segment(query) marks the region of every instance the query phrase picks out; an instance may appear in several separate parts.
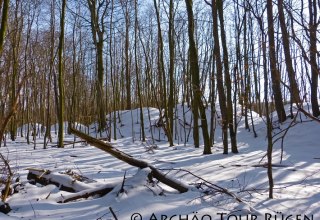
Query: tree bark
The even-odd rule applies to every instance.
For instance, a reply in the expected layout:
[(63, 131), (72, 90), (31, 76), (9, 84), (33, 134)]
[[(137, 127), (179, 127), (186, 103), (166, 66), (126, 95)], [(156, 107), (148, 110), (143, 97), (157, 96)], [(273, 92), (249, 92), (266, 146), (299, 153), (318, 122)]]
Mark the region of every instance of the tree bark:
[[(173, 146), (173, 138), (169, 127), (168, 118), (167, 94), (166, 83), (166, 78), (164, 62), (164, 50), (162, 33), (160, 16), (159, 7), (156, 0), (154, 0), (154, 6), (156, 13), (157, 20), (158, 36), (158, 59), (157, 57), (158, 63), (158, 71), (160, 88), (159, 92), (160, 98), (160, 108), (164, 108), (164, 116), (166, 123), (164, 123), (164, 130), (167, 136), (170, 145)], [(162, 112), (160, 109), (160, 117), (162, 118)]]
[(143, 111), (142, 97), (141, 93), (140, 82), (140, 70), (138, 66), (138, 52), (137, 54), (138, 46), (138, 15), (137, 0), (135, 0), (134, 6), (135, 8), (135, 40), (134, 44), (135, 64), (136, 80), (137, 90), (137, 95), (138, 95), (140, 110), (139, 108), (140, 116), (140, 120), (141, 138), (142, 142), (145, 142), (145, 133)]
[(218, 15), (217, 2), (216, 0), (212, 0), (212, 4), (211, 5), (212, 9), (213, 23), (214, 50), (214, 54), (216, 62), (217, 74), (217, 87), (219, 96), (219, 100), (221, 115), (222, 126), (223, 138), (223, 148), (224, 146), (223, 154), (228, 154), (228, 118), (226, 101), (226, 97), (224, 89), (223, 74), (223, 68), (221, 58), (220, 50), (220, 46), (218, 22)]
[[(98, 122), (99, 126), (98, 130), (101, 131), (105, 129), (106, 127), (105, 104), (104, 94), (103, 90), (104, 76), (103, 53), (103, 49), (104, 35), (105, 30), (103, 22), (104, 17), (106, 13), (107, 5), (100, 16), (102, 17), (98, 17), (96, 2), (96, 0), (87, 0), (90, 12), (91, 20), (91, 28), (93, 41), (96, 48), (96, 63), (97, 69), (96, 90), (97, 94), (96, 97), (96, 101), (98, 117)], [(99, 26), (99, 19), (101, 20), (101, 24)], [(100, 8), (103, 5), (99, 5)]]
[(300, 93), (297, 84), (296, 79), (295, 72), (293, 68), (292, 60), (290, 52), (290, 47), (289, 36), (286, 25), (284, 12), (283, 5), (283, 0), (278, 0), (278, 7), (279, 17), (282, 34), (282, 38), (284, 51), (286, 66), (289, 80), (290, 84), (290, 88), (291, 96), (293, 100), (297, 106), (298, 108), (301, 104)]
[(317, 61), (317, 35), (318, 27), (319, 23), (317, 13), (317, 5), (315, 0), (308, 0), (309, 12), (309, 23), (310, 45), (310, 53), (311, 75), (311, 100), (313, 116), (317, 118), (320, 114), (318, 99), (318, 87), (319, 71)]
[(275, 46), (274, 30), (273, 11), (273, 5), (272, 0), (267, 0), (267, 13), (268, 27), (269, 47), (270, 67), (271, 73), (272, 85), (272, 89), (274, 94), (275, 106), (279, 122), (284, 122), (286, 119), (286, 114), (284, 109), (283, 98), (282, 96), (280, 84), (281, 78), (279, 71), (277, 68), (277, 64)]
[(58, 122), (59, 126), (58, 131), (58, 146), (59, 148), (63, 148), (64, 130), (64, 124), (63, 126), (65, 111), (64, 113), (65, 107), (65, 101), (64, 80), (64, 71), (63, 64), (64, 36), (65, 16), (66, 0), (62, 0), (61, 16), (60, 21), (60, 33), (59, 42), (58, 53), (59, 61), (58, 68), (59, 74), (58, 78), (59, 92), (59, 105)]
[[(198, 53), (194, 37), (194, 25), (193, 4), (193, 0), (185, 0), (187, 9), (188, 17), (188, 25), (189, 45), (189, 49), (190, 69), (192, 81), (193, 97), (193, 104), (195, 105), (194, 110), (194, 115), (197, 115), (200, 111), (202, 133), (204, 145), (204, 149), (203, 154), (211, 154), (211, 146), (206, 115), (205, 110), (205, 106), (204, 106), (201, 98), (202, 96), (202, 92), (200, 86), (199, 66), (198, 61)], [(199, 132), (194, 126), (194, 134)], [(195, 116), (193, 120), (198, 120)]]
[(126, 109), (129, 110), (131, 109), (131, 80), (129, 64), (130, 64), (129, 61), (129, 34), (130, 22), (130, 18), (128, 8), (128, 1), (124, 1), (125, 3), (125, 24), (126, 22), (125, 29), (125, 66), (126, 72), (125, 70), (126, 86)]
[(223, 61), (224, 65), (225, 81), (227, 97), (227, 117), (231, 142), (231, 149), (232, 153), (238, 153), (237, 145), (236, 134), (234, 126), (235, 121), (233, 121), (232, 97), (231, 92), (232, 94), (230, 71), (229, 66), (228, 53), (226, 37), (224, 26), (223, 4), (223, 0), (217, 0), (217, 5), (220, 23), (220, 27), (221, 37), (223, 52)]
[(4, 0), (2, 10), (2, 16), (0, 32), (0, 54), (2, 54), (4, 41), (7, 27), (8, 14), (9, 10), (9, 6), (10, 0)]
[[(175, 56), (175, 52), (174, 43), (175, 45), (174, 38), (174, 14), (173, 10), (174, 4), (173, 0), (170, 0), (169, 9), (169, 31), (168, 35), (169, 41), (169, 88), (168, 109), (168, 132), (170, 132), (170, 136), (173, 137), (173, 126), (174, 122), (173, 118), (174, 100), (174, 85), (175, 87), (174, 78), (174, 66), (175, 62), (174, 60)], [(171, 146), (173, 146), (173, 138), (171, 138), (170, 145)]]

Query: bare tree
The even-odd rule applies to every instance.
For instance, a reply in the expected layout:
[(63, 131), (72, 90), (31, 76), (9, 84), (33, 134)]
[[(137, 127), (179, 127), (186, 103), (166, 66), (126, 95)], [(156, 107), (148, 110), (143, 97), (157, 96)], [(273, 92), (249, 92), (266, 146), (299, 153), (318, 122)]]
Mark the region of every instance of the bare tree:
[(274, 34), (274, 21), (273, 12), (273, 4), (272, 0), (267, 0), (267, 11), (268, 29), (269, 47), (270, 67), (272, 83), (272, 89), (274, 94), (275, 106), (278, 117), (278, 119), (280, 123), (285, 121), (286, 119), (286, 114), (284, 108), (283, 99), (281, 90), (280, 83), (281, 80), (279, 71), (277, 67), (276, 52), (276, 48)]
[(313, 0), (308, 0), (309, 14), (309, 28), (310, 48), (309, 46), (310, 51), (310, 55), (311, 75), (311, 100), (313, 116), (317, 118), (320, 114), (318, 99), (318, 86), (319, 72), (319, 68), (317, 62), (317, 37), (318, 27), (320, 23), (320, 21), (317, 13), (318, 9), (317, 2)]
[[(197, 115), (200, 111), (202, 133), (203, 135), (204, 149), (203, 154), (211, 154), (211, 145), (208, 130), (207, 120), (205, 111), (205, 107), (201, 99), (202, 95), (202, 92), (200, 88), (199, 68), (198, 59), (198, 54), (194, 38), (194, 27), (193, 4), (193, 0), (185, 0), (188, 16), (188, 25), (189, 47), (190, 69), (192, 80), (193, 99), (194, 111), (194, 115)], [(195, 130), (195, 132), (199, 131)]]
[(59, 123), (58, 140), (58, 147), (62, 148), (63, 147), (64, 147), (63, 139), (64, 133), (64, 128), (63, 122), (64, 124), (65, 106), (65, 101), (64, 80), (64, 73), (63, 62), (64, 38), (65, 16), (66, 0), (62, 0), (61, 14), (60, 21), (60, 34), (59, 39), (58, 56), (59, 60), (58, 69), (59, 75), (58, 79), (59, 89), (59, 110), (58, 119)]
[(87, 0), (88, 5), (89, 7), (91, 20), (90, 20), (92, 35), (93, 42), (95, 46), (96, 52), (97, 76), (96, 82), (96, 86), (97, 96), (96, 94), (97, 109), (99, 117), (98, 116), (99, 131), (103, 131), (106, 127), (105, 106), (105, 102), (103, 89), (104, 79), (104, 71), (103, 52), (104, 40), (105, 26), (104, 19), (106, 15), (108, 6), (110, 2), (108, 1), (98, 2), (95, 0)]

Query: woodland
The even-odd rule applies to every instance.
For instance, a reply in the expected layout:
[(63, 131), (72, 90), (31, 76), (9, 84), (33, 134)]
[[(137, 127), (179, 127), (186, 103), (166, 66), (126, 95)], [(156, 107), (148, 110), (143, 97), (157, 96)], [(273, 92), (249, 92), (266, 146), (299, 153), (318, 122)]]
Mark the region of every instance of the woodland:
[[(10, 214), (10, 200), (21, 186), (14, 163), (18, 163), (9, 149), (19, 143), (27, 149), (45, 153), (53, 149), (57, 152), (65, 152), (86, 144), (104, 151), (103, 153), (138, 169), (142, 178), (158, 182), (182, 194), (190, 191), (190, 183), (157, 167), (154, 163), (131, 155), (131, 149), (117, 147), (115, 143), (140, 144), (147, 153), (152, 154), (163, 147), (170, 149), (190, 148), (196, 151), (199, 158), (221, 155), (230, 159), (242, 155), (243, 131), (250, 142), (259, 137), (264, 148), (258, 166), (265, 170), (266, 186), (266, 198), (273, 200), (275, 184), (273, 172), (285, 158), (285, 144), (291, 129), (304, 120), (313, 124), (312, 128), (319, 132), (320, 112), (319, 106), (320, 32), (320, 0), (108, 0), (0, 0), (0, 155), (2, 212)], [(53, 167), (43, 167), (30, 163), (23, 172), (28, 178), (43, 186), (53, 184), (59, 188), (75, 194), (57, 202), (64, 203), (76, 201), (94, 196), (107, 196), (119, 186), (121, 194), (125, 191), (126, 171), (118, 184), (92, 187), (85, 187), (80, 179), (85, 177), (72, 175), (66, 171), (64, 180), (56, 174)], [(204, 187), (232, 198), (239, 203), (246, 204), (240, 196), (227, 187), (214, 185), (215, 178), (205, 181), (199, 173), (187, 172), (201, 182), (197, 189)], [(65, 183), (68, 178), (81, 182), (79, 186)], [(114, 220), (120, 213), (115, 213), (110, 206), (110, 214)], [(131, 170), (129, 176), (137, 177)], [(162, 160), (160, 153), (156, 160)]]

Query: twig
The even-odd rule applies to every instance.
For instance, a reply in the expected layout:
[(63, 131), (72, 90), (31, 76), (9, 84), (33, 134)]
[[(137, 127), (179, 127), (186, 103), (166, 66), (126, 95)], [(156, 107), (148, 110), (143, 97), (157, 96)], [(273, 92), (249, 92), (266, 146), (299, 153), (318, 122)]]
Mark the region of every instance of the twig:
[(126, 170), (123, 177), (123, 179), (122, 184), (120, 189), (117, 195), (118, 197), (120, 193), (124, 193), (125, 192), (124, 187), (126, 176)]
[(119, 220), (118, 219), (116, 215), (110, 205), (109, 209), (115, 220)]
[[(284, 134), (280, 137), (278, 137), (278, 138), (274, 140), (272, 144), (274, 145), (277, 141), (281, 139), (281, 151), (280, 164), (281, 164), (283, 159), (284, 145), (283, 146), (284, 142), (284, 139), (288, 132), (290, 128), (291, 128), (297, 124), (296, 122), (295, 124), (296, 120), (296, 119), (299, 113), (299, 108), (297, 113), (296, 111), (296, 114), (290, 123), (288, 127), (284, 130)], [(278, 135), (277, 133), (274, 137), (277, 135)], [(280, 134), (282, 132), (281, 130)]]
[(36, 218), (36, 213), (32, 204), (29, 199), (28, 201), (32, 209), (34, 214), (34, 218)]
[(212, 183), (197, 175), (196, 175), (190, 171), (183, 169), (176, 169), (172, 168), (174, 169), (160, 169), (163, 170), (173, 170), (182, 171), (187, 173), (195, 177), (204, 182), (203, 184), (209, 188), (214, 189), (212, 190), (218, 191), (225, 194), (229, 195), (229, 196), (234, 198), (237, 201), (241, 203), (243, 203), (243, 201), (233, 193), (228, 190), (227, 189)]

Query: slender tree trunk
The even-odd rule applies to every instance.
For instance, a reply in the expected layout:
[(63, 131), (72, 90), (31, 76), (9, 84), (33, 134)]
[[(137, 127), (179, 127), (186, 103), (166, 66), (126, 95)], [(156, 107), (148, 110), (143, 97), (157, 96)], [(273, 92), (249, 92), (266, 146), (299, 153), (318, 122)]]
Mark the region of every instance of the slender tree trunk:
[(100, 33), (99, 31), (98, 38), (99, 38), (99, 42), (97, 42), (97, 65), (98, 71), (97, 69), (98, 74), (97, 85), (97, 99), (99, 119), (99, 126), (98, 130), (101, 131), (105, 130), (106, 128), (105, 106), (105, 102), (103, 89), (104, 75), (103, 55), (103, 33)]
[(131, 81), (129, 63), (129, 34), (130, 20), (128, 8), (128, 2), (126, 2), (125, 15), (126, 28), (125, 33), (125, 63), (126, 69), (125, 73), (126, 79), (126, 109), (129, 110), (131, 109)]
[[(269, 198), (273, 198), (273, 191), (274, 185), (272, 167), (272, 152), (273, 148), (272, 133), (272, 121), (271, 121), (269, 108), (268, 95), (269, 90), (268, 87), (268, 77), (266, 51), (266, 41), (267, 40), (263, 39), (263, 48), (264, 78), (264, 89), (265, 109), (266, 114), (267, 132), (267, 140), (268, 144), (267, 151), (267, 164), (268, 162), (267, 172), (269, 184)], [(261, 37), (264, 38), (264, 36)]]
[(198, 114), (198, 110), (200, 112), (201, 122), (202, 133), (203, 135), (204, 149), (203, 154), (211, 154), (211, 145), (208, 130), (207, 120), (205, 110), (205, 106), (204, 106), (201, 98), (202, 96), (202, 92), (200, 86), (199, 66), (198, 61), (198, 54), (194, 38), (194, 23), (193, 8), (193, 4), (192, 0), (185, 0), (187, 9), (188, 17), (188, 24), (189, 46), (190, 69), (190, 71), (192, 78), (193, 99), (193, 103), (196, 104), (197, 108), (194, 114)]
[(243, 98), (244, 107), (245, 127), (249, 132), (250, 130), (250, 129), (248, 117), (248, 110), (249, 92), (250, 88), (249, 73), (249, 69), (248, 50), (247, 29), (247, 11), (244, 12), (243, 31), (243, 38), (244, 62), (244, 79), (242, 80), (244, 85), (244, 100)]
[(145, 142), (145, 138), (144, 123), (143, 111), (142, 98), (140, 84), (140, 70), (138, 66), (138, 55), (137, 51), (138, 43), (138, 13), (137, 4), (137, 0), (135, 0), (135, 40), (135, 46), (134, 50), (135, 56), (135, 65), (137, 90), (139, 102), (140, 110), (140, 119), (141, 137), (142, 141)]
[(227, 97), (227, 117), (228, 123), (231, 142), (231, 149), (232, 153), (238, 153), (236, 135), (236, 133), (234, 129), (234, 123), (233, 118), (232, 97), (231, 80), (229, 67), (228, 52), (227, 45), (226, 36), (224, 28), (224, 24), (223, 5), (223, 1), (221, 0), (217, 0), (217, 4), (220, 22), (221, 38), (223, 50), (223, 61), (224, 65), (225, 81)]
[(163, 39), (162, 34), (160, 17), (159, 6), (157, 6), (157, 2), (158, 1), (154, 0), (154, 7), (156, 11), (157, 22), (158, 34), (158, 70), (160, 89), (160, 94), (161, 106), (164, 110), (164, 115), (163, 117), (161, 112), (160, 118), (165, 119), (166, 123), (164, 124), (163, 124), (165, 132), (167, 136), (170, 146), (173, 146), (173, 138), (170, 131), (168, 123), (168, 114), (167, 97), (166, 84), (166, 80), (164, 62)]
[(210, 94), (211, 98), (211, 108), (210, 125), (210, 141), (213, 146), (215, 139), (216, 121), (216, 92), (215, 67), (215, 60), (213, 54), (212, 66), (212, 70), (210, 83), (211, 85), (211, 90)]
[[(171, 137), (172, 137), (173, 137), (173, 127), (174, 121), (173, 117), (174, 101), (174, 85), (175, 87), (174, 78), (174, 65), (175, 61), (174, 60), (175, 56), (175, 52), (174, 43), (175, 45), (174, 38), (174, 14), (173, 10), (174, 4), (173, 0), (170, 0), (169, 9), (169, 31), (168, 35), (169, 39), (169, 60), (170, 58), (169, 65), (169, 88), (168, 109), (168, 132), (170, 132)], [(173, 146), (173, 139), (174, 138), (171, 138), (170, 145), (171, 146)]]
[(317, 34), (319, 22), (318, 19), (319, 19), (317, 13), (317, 5), (315, 0), (308, 0), (309, 12), (309, 23), (310, 45), (310, 53), (311, 75), (311, 100), (313, 116), (318, 117), (320, 114), (318, 99), (318, 87), (319, 71), (317, 61)]
[[(103, 21), (106, 13), (107, 5), (100, 15), (97, 11), (97, 4), (96, 0), (87, 0), (90, 12), (91, 21), (91, 28), (93, 41), (96, 48), (96, 65), (97, 69), (96, 88), (96, 101), (98, 117), (98, 125), (99, 123), (98, 131), (102, 131), (106, 129), (105, 104), (104, 94), (103, 90), (104, 78), (104, 71), (103, 56), (104, 34), (105, 30)], [(101, 20), (100, 25), (99, 24), (99, 19)]]
[(60, 35), (59, 40), (58, 55), (59, 61), (58, 68), (59, 74), (58, 78), (59, 92), (59, 105), (58, 122), (59, 126), (58, 133), (58, 147), (63, 148), (64, 146), (63, 140), (64, 138), (64, 126), (63, 128), (65, 109), (65, 104), (64, 83), (64, 69), (63, 65), (64, 61), (63, 62), (64, 56), (63, 57), (64, 43), (64, 36), (65, 16), (66, 0), (62, 0), (61, 16), (60, 21)]
[(9, 10), (9, 6), (10, 0), (4, 0), (3, 2), (2, 13), (2, 17), (0, 31), (0, 54), (2, 54), (4, 41), (7, 27), (8, 14)]
[(290, 52), (290, 48), (289, 35), (287, 30), (284, 12), (283, 5), (283, 0), (278, 0), (278, 10), (280, 23), (282, 34), (283, 47), (284, 51), (286, 66), (287, 71), (290, 84), (290, 88), (291, 96), (293, 100), (298, 107), (301, 105), (301, 101), (299, 93), (300, 93), (297, 85), (295, 72), (293, 68), (292, 60)]
[(280, 123), (285, 121), (286, 119), (286, 114), (284, 108), (283, 100), (280, 85), (281, 77), (277, 67), (276, 53), (275, 48), (274, 28), (273, 13), (273, 5), (272, 0), (267, 0), (267, 12), (268, 28), (269, 46), (270, 68), (271, 72), (272, 84), (273, 95), (274, 93), (275, 106), (278, 117)]
[(222, 128), (223, 136), (223, 148), (224, 146), (223, 154), (228, 154), (228, 118), (226, 101), (226, 97), (224, 89), (223, 74), (223, 68), (221, 58), (220, 49), (220, 45), (218, 19), (218, 13), (217, 2), (216, 0), (212, 0), (212, 5), (211, 3), (212, 10), (213, 22), (213, 26), (214, 48), (214, 54), (216, 62), (217, 74), (217, 87), (219, 96), (219, 100), (221, 115)]

